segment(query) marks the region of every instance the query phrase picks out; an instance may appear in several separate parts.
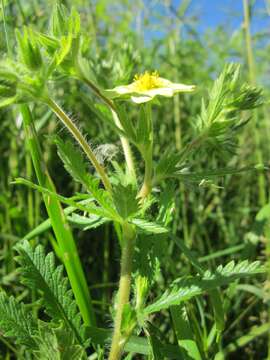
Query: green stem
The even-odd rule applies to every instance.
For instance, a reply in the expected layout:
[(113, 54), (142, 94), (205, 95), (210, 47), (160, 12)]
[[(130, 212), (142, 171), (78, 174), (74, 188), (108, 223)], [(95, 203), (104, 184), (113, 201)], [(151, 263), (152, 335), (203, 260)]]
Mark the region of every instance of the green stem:
[[(255, 86), (256, 84), (256, 71), (254, 58), (252, 48), (252, 41), (250, 31), (250, 16), (249, 5), (248, 0), (243, 0), (244, 18), (244, 24), (246, 44), (247, 62), (248, 64), (249, 76), (251, 84)], [(254, 111), (254, 124), (253, 131), (255, 143), (255, 158), (259, 163), (263, 163), (263, 157), (262, 152), (260, 148), (261, 141), (259, 132), (257, 127), (258, 123), (258, 111), (256, 108)], [(267, 196), (266, 195), (266, 186), (265, 177), (263, 173), (259, 173), (258, 175), (259, 205), (263, 207), (266, 203)], [(266, 238), (266, 259), (268, 259), (268, 255), (270, 246), (270, 240), (269, 225), (267, 224), (264, 230)], [(268, 355), (267, 359), (270, 359), (270, 336), (268, 336)], [(268, 307), (268, 318), (270, 318), (270, 307)], [(270, 277), (270, 272), (268, 268), (268, 280)]]
[(149, 141), (146, 146), (144, 146), (141, 150), (145, 163), (145, 168), (144, 181), (142, 186), (139, 192), (138, 196), (142, 201), (151, 193), (152, 187), (153, 164), (153, 128), (152, 113), (151, 104), (146, 102), (145, 106), (146, 118), (149, 134)]
[(145, 159), (145, 168), (144, 181), (142, 186), (137, 197), (143, 200), (144, 199), (151, 193), (152, 187), (152, 169), (153, 165), (152, 156), (152, 146), (150, 146), (150, 147), (146, 152), (144, 159)]
[(255, 65), (253, 55), (252, 47), (252, 43), (250, 31), (250, 16), (248, 0), (243, 0), (244, 18), (244, 23), (245, 35), (246, 45), (247, 59), (249, 71), (249, 75), (250, 81), (252, 85), (255, 85), (256, 79)]
[(116, 360), (120, 359), (122, 354), (125, 343), (127, 340), (127, 338), (121, 334), (121, 328), (123, 313), (124, 308), (125, 304), (129, 303), (131, 284), (132, 263), (134, 247), (135, 233), (131, 225), (126, 222), (123, 226), (123, 245), (121, 259), (121, 271), (117, 301), (117, 308), (115, 317), (114, 322), (114, 328), (112, 340), (111, 348), (109, 356), (109, 360)]
[[(251, 84), (255, 86), (256, 84), (256, 74), (255, 63), (252, 48), (252, 42), (250, 30), (250, 16), (249, 5), (248, 0), (243, 0), (244, 18), (244, 24), (246, 47), (246, 52), (248, 68), (249, 78)], [(262, 152), (260, 148), (261, 141), (259, 132), (257, 127), (258, 125), (258, 111), (256, 108), (254, 111), (254, 120), (253, 125), (254, 123), (253, 131), (255, 143), (255, 158), (258, 163), (263, 163), (263, 157)], [(266, 204), (265, 178), (263, 173), (259, 173), (258, 177), (259, 203), (261, 207)]]
[(60, 107), (54, 100), (48, 98), (47, 104), (62, 122), (67, 128), (81, 147), (92, 164), (99, 175), (107, 191), (111, 192), (111, 185), (106, 173), (104, 169), (98, 161), (95, 155), (90, 146), (80, 131), (64, 111)]
[[(126, 137), (120, 135), (120, 139), (122, 146), (126, 162), (127, 170), (132, 179), (136, 181), (136, 172), (133, 157), (132, 151), (130, 146), (129, 142)], [(118, 114), (112, 109), (111, 109), (113, 116), (115, 124), (119, 129), (123, 130), (122, 126), (120, 122)]]
[[(87, 284), (78, 253), (72, 233), (67, 222), (66, 217), (58, 200), (49, 196), (44, 193), (43, 197), (47, 212), (51, 221), (51, 224), (61, 252), (61, 258), (65, 266), (75, 298), (83, 318), (85, 325), (95, 325), (95, 316)], [(46, 165), (43, 160), (41, 151), (31, 113), (27, 105), (21, 105), (20, 109), (21, 111), (24, 125), (25, 135), (29, 149), (32, 158), (33, 164), (38, 181), (40, 185), (49, 189), (55, 193), (55, 187), (47, 169)]]
[[(32, 229), (34, 226), (34, 206), (33, 191), (30, 189), (28, 189), (27, 198), (28, 217), (28, 221), (29, 229)], [(27, 178), (30, 179), (32, 178), (32, 165), (31, 158), (29, 155), (29, 153), (26, 153), (26, 168)]]
[(5, 10), (4, 0), (1, 0), (1, 4), (3, 17), (4, 30), (5, 36), (6, 45), (8, 54), (9, 54), (10, 57), (11, 55), (11, 49), (10, 47), (8, 35), (6, 23)]
[[(92, 82), (88, 80), (85, 76), (81, 75), (80, 78), (86, 85), (90, 87), (97, 96), (108, 106), (112, 113), (114, 121), (117, 127), (119, 127), (123, 131), (122, 126), (120, 122), (119, 117), (116, 106), (114, 105), (113, 101), (109, 99), (101, 93), (101, 92)], [(120, 139), (122, 146), (126, 162), (128, 172), (133, 179), (136, 180), (136, 172), (133, 157), (132, 151), (128, 140), (123, 136), (120, 135)]]

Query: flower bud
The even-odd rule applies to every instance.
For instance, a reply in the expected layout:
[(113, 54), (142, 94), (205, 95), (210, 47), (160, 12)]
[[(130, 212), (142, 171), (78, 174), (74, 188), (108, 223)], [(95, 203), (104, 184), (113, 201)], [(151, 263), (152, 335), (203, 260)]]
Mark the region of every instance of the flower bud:
[(18, 31), (16, 31), (16, 33), (20, 54), (21, 58), (24, 64), (31, 70), (39, 70), (42, 65), (42, 58), (38, 43), (34, 35), (30, 29), (25, 28), (24, 30), (24, 34), (23, 35)]

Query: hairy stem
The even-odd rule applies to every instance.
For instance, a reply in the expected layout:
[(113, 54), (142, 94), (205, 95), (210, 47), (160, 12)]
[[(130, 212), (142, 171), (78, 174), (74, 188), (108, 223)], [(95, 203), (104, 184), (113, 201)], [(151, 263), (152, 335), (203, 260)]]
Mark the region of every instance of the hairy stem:
[(90, 161), (99, 175), (103, 183), (106, 190), (111, 191), (111, 185), (106, 173), (104, 169), (98, 161), (95, 155), (90, 146), (80, 131), (73, 122), (54, 100), (48, 98), (47, 104), (67, 128), (73, 136), (83, 150)]
[(134, 247), (135, 232), (130, 224), (125, 223), (123, 226), (123, 245), (121, 259), (121, 270), (117, 302), (117, 306), (116, 313), (114, 321), (114, 329), (112, 341), (111, 348), (109, 356), (109, 360), (116, 360), (120, 359), (122, 354), (124, 345), (127, 340), (125, 336), (122, 335), (121, 331), (121, 327), (124, 307), (129, 301), (131, 285), (131, 281), (132, 263)]
[[(119, 117), (116, 106), (114, 105), (113, 101), (109, 99), (101, 93), (101, 91), (90, 81), (84, 76), (81, 76), (81, 80), (88, 86), (92, 89), (95, 94), (108, 106), (112, 113), (115, 124), (122, 130), (122, 126), (120, 122)], [(126, 162), (128, 172), (133, 179), (136, 180), (136, 172), (134, 164), (133, 156), (131, 148), (129, 142), (125, 137), (120, 135), (120, 139), (122, 146)]]

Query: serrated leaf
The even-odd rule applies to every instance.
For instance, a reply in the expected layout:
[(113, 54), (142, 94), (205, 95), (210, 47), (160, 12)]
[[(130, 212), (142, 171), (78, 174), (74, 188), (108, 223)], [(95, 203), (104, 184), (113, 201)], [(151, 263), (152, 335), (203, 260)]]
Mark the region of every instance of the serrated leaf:
[(207, 170), (203, 172), (190, 172), (186, 169), (183, 169), (174, 173), (172, 176), (181, 180), (186, 181), (195, 182), (199, 182), (206, 181), (214, 179), (218, 177), (222, 177), (226, 175), (231, 175), (238, 174), (250, 171), (256, 171), (256, 168), (253, 166), (246, 166), (248, 167), (238, 168), (240, 169), (234, 168), (224, 168), (209, 170)]
[(196, 127), (198, 134), (204, 138), (204, 147), (209, 150), (218, 152), (225, 155), (235, 152), (236, 144), (235, 138), (236, 132), (248, 121), (243, 121), (240, 115), (241, 111), (255, 108), (259, 106), (263, 103), (261, 89), (256, 88), (245, 84), (241, 84), (240, 77), (240, 65), (231, 63), (226, 65), (220, 75), (215, 81), (209, 95), (209, 100), (206, 105), (206, 101), (202, 101), (201, 112), (197, 122)]
[[(51, 228), (51, 219), (49, 218), (47, 219), (38, 225), (29, 232), (23, 237), (23, 239), (28, 240), (32, 239), (34, 237), (39, 235), (47, 230)], [(69, 206), (64, 209), (64, 214), (67, 215), (67, 219), (69, 220), (69, 216), (68, 215), (74, 213), (72, 212), (76, 211), (76, 208), (72, 206)], [(93, 198), (88, 198), (90, 199), (84, 200), (80, 203), (85, 204), (86, 204), (93, 201)]]
[(16, 338), (15, 339), (16, 344), (24, 345), (31, 349), (36, 349), (36, 344), (33, 338), (34, 334), (37, 329), (37, 325), (32, 318), (31, 311), (27, 310), (24, 304), (17, 302), (13, 296), (9, 297), (3, 292), (0, 292), (0, 328), (4, 335), (4, 336)]
[[(25, 185), (53, 198), (58, 200), (63, 203), (73, 207), (84, 212), (113, 220), (114, 221), (119, 222), (123, 221), (113, 207), (111, 198), (108, 193), (104, 190), (98, 188), (98, 179), (97, 182), (92, 181), (91, 189), (93, 197), (103, 206), (97, 206), (91, 203), (89, 204), (84, 204), (80, 202), (76, 202), (73, 198), (67, 198), (56, 193), (48, 189), (33, 183), (30, 181), (22, 178), (18, 178), (12, 183), (17, 184), (21, 184)], [(85, 198), (89, 196), (85, 194), (80, 194), (79, 198)]]
[(65, 142), (58, 136), (54, 136), (54, 142), (57, 146), (57, 151), (59, 156), (63, 162), (66, 170), (67, 170), (74, 180), (79, 182), (84, 185), (88, 189), (89, 173), (87, 169), (86, 164), (80, 151), (73, 144), (70, 140)]
[(109, 221), (111, 220), (94, 215), (93, 214), (88, 216), (88, 217), (73, 213), (72, 215), (67, 217), (68, 221), (74, 226), (74, 225), (79, 228), (80, 228), (85, 231), (91, 229), (96, 228), (104, 224)]
[(19, 254), (17, 260), (20, 265), (20, 269), (22, 276), (22, 282), (32, 289), (41, 291), (43, 295), (44, 305), (48, 313), (54, 320), (63, 321), (69, 330), (72, 332), (79, 343), (83, 345), (83, 334), (82, 321), (75, 302), (72, 292), (69, 288), (68, 279), (63, 276), (63, 266), (61, 265), (56, 267), (54, 254), (50, 253), (45, 256), (44, 249), (40, 244), (34, 250), (31, 246), (28, 241), (25, 240), (16, 246), (16, 250)]
[(157, 165), (155, 169), (155, 181), (160, 181), (161, 179), (165, 179), (173, 174), (174, 174), (182, 168), (180, 168), (182, 157), (183, 159), (182, 153), (177, 153), (170, 151), (168, 151), (164, 153), (166, 154), (161, 154), (161, 156)]
[(55, 137), (55, 142), (57, 146), (59, 155), (63, 162), (66, 169), (74, 179), (84, 185), (86, 189), (90, 192), (99, 204), (105, 209), (113, 216), (115, 215), (115, 210), (113, 205), (112, 200), (108, 192), (103, 189), (99, 188), (100, 180), (90, 175), (85, 162), (79, 150), (73, 145), (71, 141), (63, 142), (60, 137)]
[(139, 202), (137, 198), (136, 199), (137, 192), (135, 188), (130, 184), (126, 186), (120, 185), (122, 184), (117, 184), (113, 189), (113, 198), (116, 209), (121, 217), (124, 219), (126, 219), (137, 213), (139, 209)]
[[(222, 331), (223, 331), (225, 322), (224, 318), (225, 318), (222, 300), (219, 292), (218, 289), (214, 289), (210, 291), (209, 290), (209, 295), (211, 303), (213, 308), (216, 327), (219, 336)], [(180, 239), (175, 236), (173, 237), (176, 243), (184, 254), (188, 259), (190, 262), (198, 272), (201, 275), (205, 274), (205, 270), (198, 260)]]
[(35, 337), (35, 340), (38, 346), (38, 350), (34, 351), (34, 355), (36, 359), (49, 360), (81, 360), (85, 357), (84, 348), (76, 343), (73, 334), (62, 326), (62, 324), (57, 328), (53, 328), (48, 324), (40, 321), (39, 324), (38, 332)]
[(237, 279), (261, 273), (266, 270), (261, 266), (259, 262), (249, 263), (244, 261), (237, 264), (232, 267), (231, 264), (228, 268), (221, 266), (218, 267), (215, 272), (206, 271), (203, 275), (181, 279), (175, 282), (171, 289), (166, 291), (156, 302), (146, 307), (144, 310), (145, 315), (162, 310), (174, 305), (178, 305), (182, 302), (190, 299), (195, 296), (201, 295), (218, 287), (229, 284)]
[(131, 222), (144, 232), (147, 233), (158, 234), (167, 233), (168, 231), (169, 230), (165, 227), (157, 223), (152, 222), (142, 219), (132, 219)]

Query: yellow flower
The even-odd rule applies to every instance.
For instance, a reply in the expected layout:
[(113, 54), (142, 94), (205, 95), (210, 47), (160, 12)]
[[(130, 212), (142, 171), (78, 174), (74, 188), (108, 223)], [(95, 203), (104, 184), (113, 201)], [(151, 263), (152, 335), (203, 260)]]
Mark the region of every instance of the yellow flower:
[(151, 73), (147, 71), (144, 74), (136, 75), (133, 82), (129, 85), (119, 86), (105, 91), (107, 96), (111, 98), (130, 98), (133, 102), (138, 103), (144, 103), (153, 100), (155, 96), (160, 96), (171, 97), (175, 94), (181, 92), (191, 92), (195, 90), (195, 85), (187, 85), (178, 83), (174, 83), (166, 79), (160, 77), (157, 71)]

